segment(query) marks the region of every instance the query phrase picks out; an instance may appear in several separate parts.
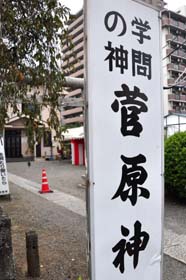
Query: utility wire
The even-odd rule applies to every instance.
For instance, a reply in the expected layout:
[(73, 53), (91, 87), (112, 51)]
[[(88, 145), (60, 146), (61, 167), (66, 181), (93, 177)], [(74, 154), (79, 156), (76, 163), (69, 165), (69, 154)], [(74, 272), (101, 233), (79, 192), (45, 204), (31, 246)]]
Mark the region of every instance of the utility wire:
[(175, 84), (178, 83), (178, 82), (183, 75), (184, 75), (186, 71), (186, 67), (179, 77), (175, 80)]
[[(172, 42), (176, 43), (175, 38), (176, 40), (178, 35), (175, 35), (171, 40)], [(168, 43), (161, 48), (163, 49), (169, 45), (169, 43)], [(186, 27), (185, 29), (182, 31), (186, 31)], [(168, 35), (169, 35), (169, 34), (168, 33)], [(183, 43), (182, 42), (182, 44), (183, 44)]]
[(176, 86), (179, 86), (179, 84), (177, 84), (184, 81), (186, 77), (182, 77), (184, 78), (180, 81), (179, 81), (181, 78), (186, 72), (186, 67), (183, 72), (181, 74), (175, 81), (174, 85), (170, 86), (163, 87), (163, 89), (170, 89)]
[[(175, 84), (171, 86), (164, 86), (163, 89), (171, 89), (176, 86), (178, 86), (178, 81), (183, 75), (186, 71), (186, 67), (184, 70), (175, 82)], [(175, 51), (179, 50), (182, 46), (181, 43), (180, 45), (175, 48), (166, 56), (161, 60), (164, 60), (172, 55)], [(186, 42), (186, 40), (182, 43), (183, 44), (185, 44)]]
[[(172, 55), (175, 51), (179, 50), (182, 46), (183, 45), (180, 45), (178, 46), (172, 50), (169, 54), (162, 59), (163, 60), (167, 58)], [(186, 43), (186, 39), (185, 41), (181, 44), (185, 44)]]

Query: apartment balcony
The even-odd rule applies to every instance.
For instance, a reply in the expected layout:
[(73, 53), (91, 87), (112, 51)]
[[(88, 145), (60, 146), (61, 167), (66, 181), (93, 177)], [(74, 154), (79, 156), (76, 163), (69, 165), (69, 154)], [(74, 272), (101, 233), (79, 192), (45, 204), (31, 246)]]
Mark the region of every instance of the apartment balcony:
[(179, 96), (175, 94), (169, 94), (168, 96), (168, 100), (171, 101), (179, 101)]
[(73, 64), (73, 65), (78, 61), (83, 60), (84, 55), (84, 51), (80, 51), (80, 52), (74, 55), (73, 55), (66, 60), (64, 56), (64, 61), (62, 65), (63, 67), (64, 68), (68, 66)]
[(171, 54), (173, 50), (173, 48), (167, 48), (166, 50), (166, 54), (167, 56)]
[(80, 69), (80, 70), (70, 75), (73, 77), (82, 78), (84, 75), (84, 69)]
[(167, 64), (167, 70), (171, 71), (175, 71), (182, 72), (185, 70), (185, 66), (177, 64), (172, 63), (168, 63), (170, 64)]
[(81, 24), (68, 34), (73, 38), (77, 37), (80, 33), (84, 33), (84, 27), (83, 23)]
[(182, 38), (184, 37), (174, 35), (172, 34), (167, 34), (166, 37), (166, 41), (172, 41), (176, 43), (183, 44), (186, 40), (186, 39)]
[(178, 69), (179, 67), (179, 71), (183, 72), (185, 70), (186, 66), (180, 65), (179, 65)]
[(84, 66), (84, 59), (82, 58), (78, 60), (76, 58), (76, 62), (74, 61), (75, 63), (72, 64), (72, 61), (70, 64), (68, 61), (64, 62), (62, 66), (63, 66), (63, 69), (65, 69), (69, 67), (69, 72), (71, 73), (72, 71), (72, 73), (78, 70), (83, 68)]
[(171, 56), (178, 57), (184, 59), (186, 59), (186, 53), (179, 49), (180, 50), (174, 50), (173, 48), (169, 48), (166, 50), (166, 54), (167, 56), (171, 54)]
[(171, 22), (170, 18), (162, 18), (162, 26), (169, 26), (170, 24), (170, 20)]
[(186, 24), (181, 22), (179, 22), (179, 25), (178, 25), (180, 29), (185, 30), (186, 28)]
[(169, 78), (167, 81), (168, 86), (174, 85), (175, 83), (175, 79), (173, 78)]
[(72, 50), (70, 50), (64, 51), (63, 49), (63, 52), (66, 59), (68, 56), (72, 56), (72, 53), (77, 53), (81, 51), (82, 49), (83, 51), (84, 46), (84, 42), (83, 41), (74, 46)]
[(182, 81), (180, 84), (180, 78), (177, 82), (175, 81), (179, 78), (177, 77), (173, 78), (171, 78), (167, 79), (167, 85), (169, 86), (173, 86), (175, 84), (177, 85), (175, 87), (179, 88), (185, 91), (186, 87), (186, 83)]
[(71, 90), (68, 94), (68, 97), (75, 97), (81, 95), (82, 95), (82, 89), (76, 89), (72, 91)]
[(76, 27), (82, 24), (83, 22), (84, 17), (83, 14), (75, 20), (69, 25), (68, 29), (69, 33), (73, 31)]
[(170, 18), (163, 18), (162, 21), (162, 27), (169, 26), (171, 26), (177, 29), (185, 30), (186, 28), (186, 24), (183, 23), (172, 19)]
[[(82, 32), (78, 35), (72, 39), (71, 40), (72, 45), (75, 46), (76, 46), (82, 42), (83, 42), (84, 38), (84, 34), (82, 29)], [(69, 45), (67, 44), (63, 47), (63, 51), (64, 53), (68, 51), (69, 49)]]
[(182, 102), (186, 103), (186, 95), (180, 94), (169, 94), (168, 96), (168, 100), (174, 102)]
[(62, 116), (69, 117), (73, 114), (79, 114), (79, 115), (83, 113), (83, 108), (82, 107), (79, 107), (75, 108), (63, 111), (62, 114)]
[(84, 121), (84, 117), (82, 116), (77, 116), (79, 117), (75, 117), (64, 119), (63, 120), (63, 124), (68, 124), (79, 123), (83, 123)]
[(173, 113), (186, 114), (186, 110), (181, 109), (181, 107), (177, 107), (176, 109), (171, 109), (167, 112), (171, 113), (169, 114)]

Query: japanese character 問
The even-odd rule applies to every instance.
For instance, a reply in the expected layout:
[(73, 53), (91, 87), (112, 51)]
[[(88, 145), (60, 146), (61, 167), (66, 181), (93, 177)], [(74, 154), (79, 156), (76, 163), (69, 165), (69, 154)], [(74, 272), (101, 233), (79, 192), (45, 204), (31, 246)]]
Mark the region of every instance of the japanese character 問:
[(147, 77), (150, 80), (152, 77), (152, 68), (151, 64), (152, 56), (143, 52), (132, 49), (132, 72), (133, 76), (139, 75)]

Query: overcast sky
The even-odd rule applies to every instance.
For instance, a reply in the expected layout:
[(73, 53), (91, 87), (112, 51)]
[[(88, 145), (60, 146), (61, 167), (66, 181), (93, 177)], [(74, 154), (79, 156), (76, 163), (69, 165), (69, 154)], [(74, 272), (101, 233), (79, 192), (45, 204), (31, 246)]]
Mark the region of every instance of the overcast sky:
[[(71, 9), (71, 12), (74, 13), (78, 12), (82, 7), (83, 5), (83, 0), (62, 0), (62, 3)], [(186, 5), (186, 0), (165, 0), (165, 2), (169, 5), (165, 6), (169, 9), (174, 10), (178, 8), (183, 5)]]
[(82, 8), (83, 4), (83, 0), (62, 0), (61, 2), (66, 6), (71, 9), (71, 13), (73, 14), (77, 12)]
[[(165, 1), (168, 5), (166, 7), (171, 10), (174, 10), (180, 7), (181, 6), (186, 5), (186, 0), (165, 0)], [(73, 0), (76, 1), (78, 0)]]

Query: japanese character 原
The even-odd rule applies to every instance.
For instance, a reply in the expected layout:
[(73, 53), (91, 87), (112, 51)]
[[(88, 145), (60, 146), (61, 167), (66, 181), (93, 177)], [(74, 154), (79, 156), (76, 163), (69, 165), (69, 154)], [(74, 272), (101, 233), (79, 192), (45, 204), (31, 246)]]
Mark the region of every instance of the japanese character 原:
[(122, 168), (122, 174), (120, 184), (116, 192), (112, 198), (113, 199), (117, 199), (115, 198), (120, 197), (122, 201), (126, 201), (128, 198), (131, 202), (132, 206), (134, 206), (137, 202), (137, 198), (139, 197), (143, 197), (147, 199), (150, 197), (150, 192), (146, 188), (142, 187), (148, 176), (148, 175), (145, 169), (139, 164), (145, 163), (146, 159), (144, 155), (140, 154), (138, 156), (130, 158), (123, 155), (121, 155), (121, 158), (124, 163), (123, 167)]

